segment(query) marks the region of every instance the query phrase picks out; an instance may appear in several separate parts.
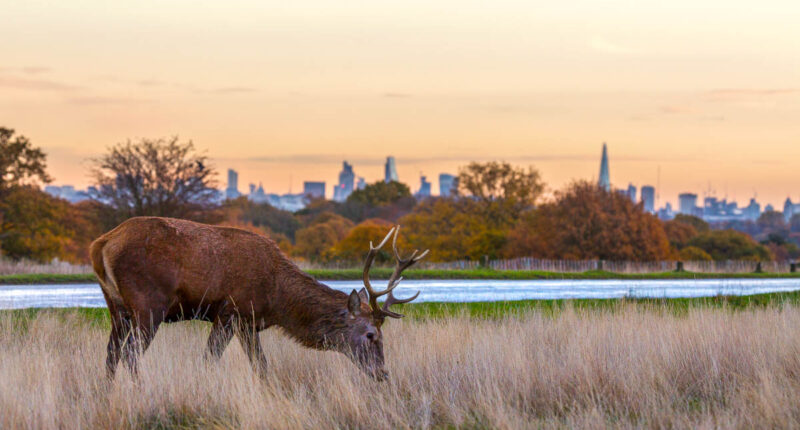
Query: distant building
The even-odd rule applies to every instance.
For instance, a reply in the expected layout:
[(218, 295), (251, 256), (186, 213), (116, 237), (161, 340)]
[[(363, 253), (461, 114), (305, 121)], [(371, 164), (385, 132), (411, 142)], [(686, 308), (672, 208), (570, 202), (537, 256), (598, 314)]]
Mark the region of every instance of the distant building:
[(679, 195), (679, 213), (689, 215), (696, 215), (697, 211), (697, 194), (689, 193), (683, 193)]
[(249, 186), (250, 192), (247, 197), (247, 199), (255, 203), (270, 203), (269, 196), (265, 192), (262, 184), (260, 182), (257, 188), (255, 184), (250, 183)]
[(304, 184), (304, 188), (303, 195), (315, 199), (325, 199), (325, 182), (317, 182), (305, 181)]
[(227, 187), (225, 191), (225, 199), (235, 199), (241, 196), (240, 192), (238, 190), (238, 173), (232, 169), (228, 169), (228, 180)]
[(770, 204), (767, 204), (765, 208), (764, 207), (764, 212), (772, 212), (774, 211), (774, 207)]
[(760, 204), (754, 199), (756, 198), (751, 198), (749, 205), (743, 209), (743, 215), (745, 219), (752, 220), (756, 220), (760, 217), (761, 209)]
[(637, 189), (634, 185), (630, 184), (629, 185), (627, 189), (627, 195), (629, 198), (633, 203), (637, 203)]
[(355, 175), (351, 164), (344, 160), (342, 170), (339, 175), (339, 182), (334, 189), (334, 201), (341, 202), (345, 201), (354, 190), (355, 180)]
[(442, 173), (439, 176), (439, 196), (449, 196), (455, 193), (457, 186), (456, 176), (450, 174)]
[(655, 187), (647, 185), (641, 187), (641, 201), (643, 202), (643, 206), (644, 210), (650, 213), (655, 213)]
[(610, 191), (611, 189), (608, 158), (607, 147), (606, 143), (603, 143), (600, 172), (598, 182), (598, 186), (606, 190), (606, 191)]
[(783, 213), (786, 221), (788, 222), (793, 216), (800, 213), (800, 203), (793, 203), (790, 198), (787, 197), (786, 201), (785, 201)]
[(674, 212), (670, 203), (668, 202), (667, 202), (664, 208), (660, 209), (657, 213), (658, 218), (662, 220), (670, 220), (674, 218), (675, 216)]
[(399, 183), (399, 178), (397, 172), (395, 158), (392, 156), (388, 156), (386, 160), (385, 167), (385, 176), (384, 180), (386, 183), (394, 181)]
[(420, 187), (416, 195), (417, 198), (423, 198), (431, 196), (431, 182), (427, 181), (426, 176), (421, 176), (421, 182)]
[(364, 177), (358, 177), (356, 188), (358, 190), (363, 190), (366, 186), (366, 182)]

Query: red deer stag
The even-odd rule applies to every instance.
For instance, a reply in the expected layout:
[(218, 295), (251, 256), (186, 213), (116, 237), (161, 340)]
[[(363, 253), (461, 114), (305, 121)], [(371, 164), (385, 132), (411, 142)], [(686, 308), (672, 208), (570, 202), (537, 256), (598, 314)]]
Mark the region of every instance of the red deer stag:
[[(401, 273), (426, 255), (428, 251), (402, 259), (397, 251), (396, 242), (399, 226), (392, 229), (376, 248), (370, 245), (363, 272), (364, 289), (347, 294), (330, 288), (303, 272), (284, 255), (272, 240), (240, 229), (207, 225), (183, 220), (154, 217), (136, 217), (128, 220), (96, 240), (91, 247), (92, 262), (110, 312), (112, 324), (106, 365), (109, 377), (113, 378), (120, 358), (124, 359), (132, 374), (137, 372), (137, 357), (146, 350), (161, 323), (193, 319), (213, 322), (206, 353), (210, 358), (219, 358), (235, 333), (256, 371), (262, 375), (267, 367), (257, 332), (272, 326), (278, 326), (305, 347), (343, 352), (369, 375), (380, 380), (386, 378), (381, 327), (386, 317), (399, 318), (403, 316), (388, 309), (392, 304), (411, 302), (420, 292), (407, 299), (396, 299), (392, 292), (401, 280)], [(397, 264), (385, 290), (375, 291), (369, 282), (369, 271), (374, 258), (390, 238)], [(384, 294), (387, 298), (381, 308), (376, 300)]]

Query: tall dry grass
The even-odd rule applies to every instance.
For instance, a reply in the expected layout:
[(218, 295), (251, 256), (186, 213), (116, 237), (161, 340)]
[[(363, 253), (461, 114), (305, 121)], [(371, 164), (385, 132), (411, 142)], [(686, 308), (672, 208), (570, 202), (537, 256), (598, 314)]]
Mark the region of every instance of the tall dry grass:
[(276, 331), (262, 334), (270, 366), (268, 379), (261, 381), (254, 376), (240, 347), (232, 343), (220, 363), (208, 363), (201, 357), (209, 327), (200, 323), (166, 324), (145, 356), (138, 382), (124, 370), (111, 385), (105, 382), (103, 370), (106, 330), (78, 319), (41, 314), (24, 327), (7, 315), (0, 318), (0, 428), (138, 428), (142, 427), (215, 428), (425, 428), (638, 427), (707, 428), (800, 427), (800, 309), (794, 307), (735, 312), (723, 309), (695, 309), (680, 317), (661, 309), (624, 306), (611, 312), (568, 310), (553, 318), (535, 312), (498, 320), (476, 320), (458, 317), (439, 320), (390, 322), (386, 328), (389, 383), (373, 383), (339, 354), (311, 351), (298, 346)]

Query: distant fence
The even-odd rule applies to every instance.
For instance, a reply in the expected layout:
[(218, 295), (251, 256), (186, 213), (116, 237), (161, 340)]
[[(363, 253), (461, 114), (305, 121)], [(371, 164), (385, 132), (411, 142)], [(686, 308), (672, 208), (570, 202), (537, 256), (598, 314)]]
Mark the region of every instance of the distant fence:
[[(556, 272), (562, 273), (583, 272), (594, 270), (601, 270), (618, 273), (657, 273), (674, 271), (678, 269), (679, 261), (666, 261), (644, 262), (592, 260), (552, 260), (525, 257), (521, 258), (493, 260), (486, 261), (464, 260), (445, 262), (421, 262), (418, 267), (424, 269), (452, 270), (457, 269), (476, 269), (485, 267), (495, 270), (518, 270)], [(682, 262), (682, 269), (689, 272), (708, 273), (747, 273), (759, 270), (759, 262), (744, 260), (728, 260), (726, 261), (690, 261)], [(760, 271), (774, 273), (790, 273), (793, 264), (789, 262), (760, 262)], [(353, 264), (313, 264), (305, 262), (298, 262), (303, 269), (331, 269), (354, 268)]]
[[(518, 270), (568, 273), (601, 270), (618, 273), (655, 273), (675, 271), (680, 263), (675, 261), (641, 262), (592, 260), (552, 260), (532, 258), (516, 258), (484, 261), (464, 260), (445, 262), (420, 262), (418, 268), (444, 270), (490, 268), (494, 270)], [(798, 265), (788, 262), (761, 262), (738, 260), (726, 261), (687, 261), (681, 263), (683, 270), (690, 272), (705, 273), (747, 273), (759, 270), (770, 273), (788, 273)], [(73, 274), (92, 273), (91, 265), (78, 265), (57, 261), (46, 264), (23, 261), (15, 262), (0, 258), (0, 275), (17, 274)], [(297, 264), (303, 269), (360, 269), (360, 266), (349, 263), (332, 263), (320, 264), (298, 261)]]
[(60, 261), (55, 261), (45, 264), (26, 261), (12, 261), (4, 259), (0, 259), (0, 275), (21, 274), (78, 274), (93, 273), (90, 265), (76, 265)]

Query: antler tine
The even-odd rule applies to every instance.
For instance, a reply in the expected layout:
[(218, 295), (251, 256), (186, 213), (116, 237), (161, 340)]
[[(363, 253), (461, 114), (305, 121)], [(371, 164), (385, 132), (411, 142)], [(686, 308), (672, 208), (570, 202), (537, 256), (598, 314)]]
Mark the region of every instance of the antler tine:
[(400, 304), (407, 303), (417, 298), (420, 292), (411, 297), (406, 299), (396, 299), (391, 291), (399, 284), (402, 279), (401, 273), (406, 269), (422, 259), (428, 254), (429, 250), (425, 250), (422, 254), (418, 255), (419, 250), (414, 250), (410, 256), (406, 259), (402, 258), (397, 248), (397, 237), (399, 232), (400, 226), (398, 225), (395, 230), (393, 236), (392, 247), (396, 260), (396, 265), (388, 283), (388, 287), (386, 291), (389, 295), (380, 310), (381, 314), (395, 318), (400, 318), (404, 315), (389, 311), (389, 307), (394, 304)]
[(369, 272), (375, 257), (380, 249), (387, 243), (389, 239), (396, 231), (396, 227), (393, 227), (377, 247), (374, 247), (372, 241), (370, 241), (370, 248), (365, 263), (363, 273), (363, 283), (368, 293), (370, 306), (374, 311), (378, 309), (377, 298), (390, 292), (391, 288), (377, 293), (372, 287), (369, 280)]

